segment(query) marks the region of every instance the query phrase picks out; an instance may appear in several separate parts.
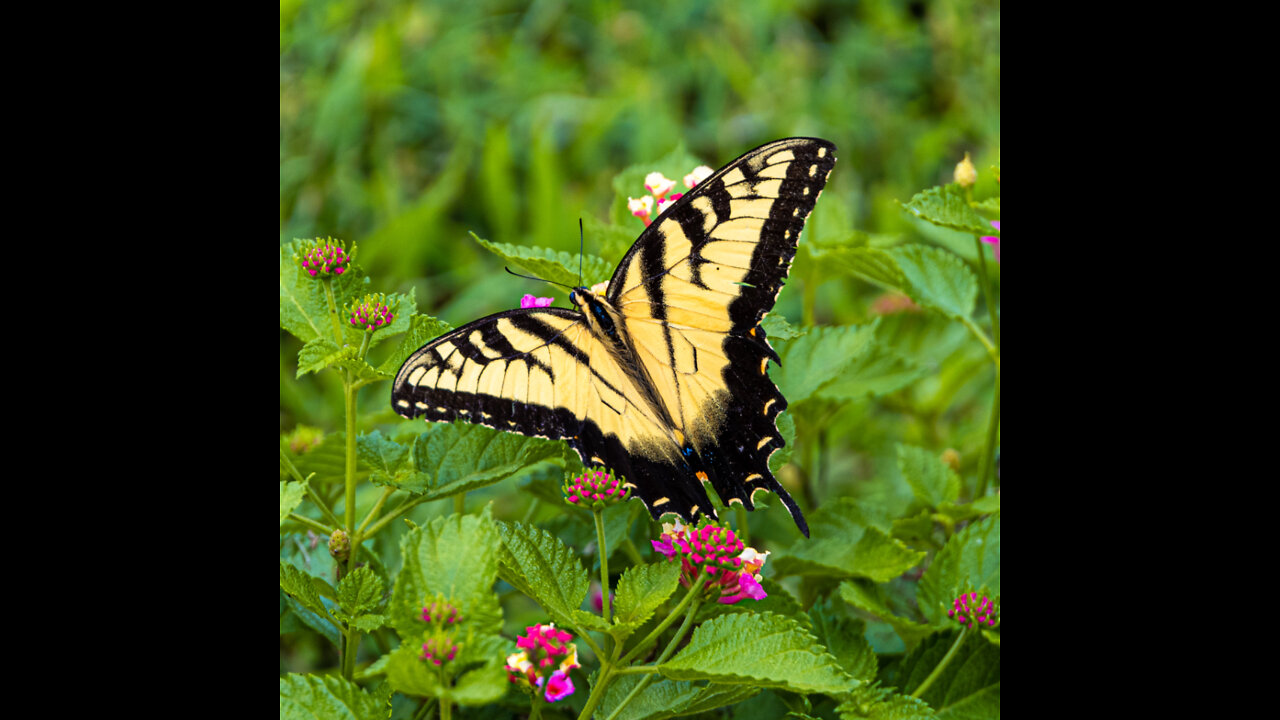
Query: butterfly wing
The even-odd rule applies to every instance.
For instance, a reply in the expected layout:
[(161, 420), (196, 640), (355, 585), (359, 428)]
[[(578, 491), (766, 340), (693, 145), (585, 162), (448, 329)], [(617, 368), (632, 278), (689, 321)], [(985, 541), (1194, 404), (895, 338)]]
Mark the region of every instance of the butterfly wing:
[[(760, 489), (777, 493), (806, 537), (808, 527), (799, 508), (770, 472), (767, 458), (784, 445), (774, 419), (788, 404), (766, 373), (768, 360), (780, 361), (758, 323), (772, 307), (788, 273), (801, 231), (835, 162), (835, 145), (816, 138), (792, 138), (770, 143), (748, 152), (694, 187), (646, 228), (614, 273), (605, 296), (620, 313), (645, 375), (662, 399), (674, 425), (688, 440), (687, 462), (676, 466), (677, 483), (688, 497), (696, 496), (688, 487), (709, 481), (724, 502), (739, 502), (753, 510), (753, 494)], [(673, 510), (692, 520), (700, 508), (654, 507), (650, 501), (651, 512)], [(700, 509), (714, 514), (705, 503)]]
[[(565, 440), (578, 452), (586, 466), (608, 466), (634, 484), (652, 489), (669, 485), (670, 467), (677, 450), (672, 444), (670, 427), (645, 400), (634, 379), (596, 337), (578, 312), (558, 308), (513, 310), (488, 316), (457, 329), (425, 345), (407, 359), (396, 376), (392, 392), (392, 408), (407, 419), (422, 416), (431, 422), (461, 420), (526, 435)], [(666, 495), (652, 495), (650, 501), (672, 502), (675, 507), (710, 506), (704, 491), (696, 484), (670, 487)]]

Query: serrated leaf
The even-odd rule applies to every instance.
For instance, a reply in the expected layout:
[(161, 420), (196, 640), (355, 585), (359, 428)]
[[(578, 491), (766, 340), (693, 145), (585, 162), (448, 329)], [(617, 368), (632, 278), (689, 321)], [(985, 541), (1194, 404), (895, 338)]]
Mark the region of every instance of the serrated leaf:
[(706, 622), (695, 630), (687, 645), (670, 660), (658, 667), (661, 674), (674, 680), (706, 680), (728, 684), (751, 684), (757, 687), (776, 687), (806, 694), (818, 692), (836, 694), (847, 691), (858, 685), (859, 681), (847, 675), (804, 627), (793, 619), (768, 613), (725, 615)]
[(812, 630), (819, 642), (835, 657), (841, 668), (851, 676), (865, 682), (870, 682), (875, 679), (878, 668), (878, 662), (873, 649), (865, 637), (865, 622), (850, 616), (839, 601), (829, 598), (825, 602), (815, 604), (808, 613), (811, 623)]
[(304, 374), (318, 372), (337, 363), (343, 350), (336, 345), (333, 340), (323, 337), (316, 337), (308, 341), (299, 352), (298, 359), (298, 368), (295, 377), (302, 377)]
[(878, 581), (886, 581), (900, 575), (918, 564), (926, 554), (914, 551), (877, 528), (870, 526), (854, 500), (850, 498), (841, 498), (818, 509), (810, 520), (811, 534), (809, 541), (796, 543), (786, 550), (778, 551), (771, 560), (778, 576), (797, 575), (844, 577), (863, 577)]
[(997, 599), (1000, 593), (1000, 516), (997, 514), (968, 526), (950, 538), (921, 578), (917, 592), (917, 601), (923, 615), (935, 626), (942, 626), (953, 622), (946, 616), (955, 598), (966, 592), (979, 592)]
[(914, 647), (920, 640), (933, 632), (931, 627), (897, 615), (877, 596), (872, 588), (864, 586), (864, 582), (846, 581), (841, 583), (839, 591), (841, 598), (850, 604), (873, 615), (890, 624), (908, 649)]
[(976, 499), (970, 504), (974, 509), (981, 513), (986, 514), (995, 513), (1000, 511), (1000, 495), (998, 494), (990, 495)]
[(356, 684), (341, 677), (289, 674), (280, 678), (280, 720), (312, 720), (316, 718), (362, 720), (386, 720), (390, 712), (388, 698), (367, 694)]
[(846, 366), (841, 375), (825, 385), (815, 393), (817, 397), (835, 400), (853, 400), (886, 395), (907, 386), (927, 373), (929, 369), (909, 358), (894, 353), (878, 341), (870, 352), (861, 354)]
[[(920, 697), (934, 709), (937, 717), (949, 720), (976, 720), (1000, 716), (1000, 649), (987, 642), (981, 634), (970, 633), (951, 658), (947, 665)], [(905, 657), (889, 679), (907, 694), (912, 693), (931, 675), (954, 644), (957, 631), (937, 634), (925, 640)]]
[(864, 718), (868, 720), (930, 720), (936, 717), (934, 710), (921, 699), (894, 693), (880, 699), (865, 702), (849, 701), (836, 707), (836, 711), (842, 720), (859, 720)]
[(782, 439), (785, 443), (784, 447), (774, 450), (768, 459), (770, 471), (776, 474), (783, 465), (790, 461), (795, 447), (796, 430), (794, 417), (787, 411), (783, 411), (776, 418), (776, 426)]
[(282, 526), (289, 514), (300, 505), (306, 494), (307, 481), (293, 482), (280, 481), (280, 521)]
[[(987, 213), (998, 217), (1000, 214), (1000, 197), (993, 197), (985, 200), (973, 203), (972, 207), (976, 210), (983, 213)], [(998, 235), (998, 231), (990, 234)]]
[(777, 313), (771, 312), (764, 317), (760, 323), (771, 343), (776, 340), (787, 340), (799, 337), (803, 334), (802, 330), (793, 326), (781, 315)]
[(327, 618), (317, 614), (304, 606), (293, 597), (288, 595), (284, 595), (284, 600), (291, 614), (300, 622), (325, 638), (337, 648), (341, 648), (343, 637), (338, 628)]
[(935, 309), (950, 317), (957, 319), (967, 319), (973, 312), (978, 290), (977, 278), (963, 259), (943, 249), (916, 244), (897, 247), (888, 251), (893, 257), (907, 282), (903, 290), (918, 304)]
[(388, 616), (381, 614), (367, 614), (356, 617), (351, 621), (350, 626), (364, 633), (370, 633), (383, 627), (390, 627), (390, 622)]
[(840, 376), (853, 361), (870, 352), (874, 346), (876, 329), (880, 323), (878, 319), (869, 324), (808, 328), (797, 338), (777, 343), (781, 365), (770, 368), (769, 375), (792, 406), (811, 396), (822, 386)]
[[(650, 682), (644, 690), (629, 701), (617, 716), (615, 720), (658, 720), (707, 712), (716, 708), (739, 703), (759, 693), (762, 689), (748, 685), (728, 685), (713, 683), (704, 684), (658, 679)], [(617, 678), (608, 688), (597, 712), (597, 717), (612, 717), (622, 699), (627, 698), (644, 676), (640, 675), (625, 675)]]
[(614, 635), (618, 641), (622, 641), (654, 614), (676, 590), (679, 585), (681, 568), (678, 563), (662, 561), (652, 564), (633, 566), (624, 572), (617, 585), (614, 622), (620, 626), (631, 626), (630, 630)]
[(499, 574), (503, 579), (537, 602), (555, 622), (565, 625), (576, 625), (579, 618), (574, 615), (584, 599), (589, 588), (587, 572), (581, 565), (575, 553), (546, 531), (517, 522), (511, 523), (498, 522), (501, 546)]
[(878, 285), (893, 289), (905, 289), (906, 280), (895, 259), (887, 250), (874, 247), (842, 247), (817, 250), (813, 252), (814, 261), (822, 264), (832, 272), (838, 271), (859, 276)]
[(410, 461), (410, 446), (398, 443), (382, 434), (378, 429), (357, 438), (357, 456), (360, 464), (371, 470), (371, 481), (378, 484), (395, 486), (413, 475), (414, 469)]
[(303, 607), (321, 617), (326, 617), (328, 613), (313, 585), (311, 576), (287, 562), (280, 560), (280, 587), (285, 593), (299, 602)]
[[(345, 483), (345, 432), (327, 433), (319, 445), (293, 459), (294, 465), (303, 477), (315, 476), (310, 478), (311, 487), (318, 490), (324, 485)], [(357, 467), (356, 482), (362, 481), (368, 477), (368, 471)]]
[(358, 568), (341, 579), (337, 588), (337, 600), (342, 609), (353, 617), (367, 612), (377, 607), (381, 602), (384, 585), (382, 579), (375, 574), (368, 566)]
[(938, 455), (923, 448), (902, 444), (897, 445), (898, 466), (903, 478), (911, 488), (916, 498), (930, 507), (937, 507), (946, 502), (953, 502), (958, 498), (960, 487), (960, 478)]
[(943, 186), (930, 188), (914, 195), (906, 204), (900, 203), (902, 207), (913, 215), (932, 224), (951, 229), (980, 235), (995, 234), (987, 231), (993, 229), (970, 206), (961, 187), (954, 183)]
[(379, 366), (378, 370), (390, 376), (394, 376), (407, 358), (418, 349), (451, 330), (452, 326), (448, 323), (430, 316), (414, 314), (411, 318), (408, 329), (396, 350)]
[(420, 617), (425, 602), (440, 595), (458, 609), (463, 623), (471, 623), (487, 632), (495, 632), (500, 627), (501, 612), (492, 589), (496, 580), (500, 542), (487, 506), (480, 515), (454, 515), (436, 518), (427, 524), (411, 530), (401, 538), (402, 569), (396, 579), (388, 612), (393, 626), (406, 642), (416, 638), (427, 627)]
[(473, 239), (483, 247), (496, 255), (506, 263), (517, 266), (526, 272), (549, 282), (575, 287), (581, 282), (587, 287), (610, 280), (614, 266), (594, 255), (581, 255), (582, 277), (578, 276), (579, 258), (578, 254), (541, 247), (529, 247), (488, 241), (470, 232)]
[(502, 432), (485, 426), (458, 422), (452, 423), (430, 423), (414, 444), (414, 473), (407, 476), (400, 474), (398, 483), (389, 478), (387, 484), (434, 499), (488, 486), (529, 470), (540, 463), (550, 461), (563, 467), (570, 449), (562, 442)]

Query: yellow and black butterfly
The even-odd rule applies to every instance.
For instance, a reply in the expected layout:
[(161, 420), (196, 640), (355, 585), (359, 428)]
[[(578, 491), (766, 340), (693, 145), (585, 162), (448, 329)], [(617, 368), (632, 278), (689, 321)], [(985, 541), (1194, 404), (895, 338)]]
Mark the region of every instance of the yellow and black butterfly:
[(619, 264), (603, 294), (578, 286), (569, 295), (575, 309), (535, 308), (506, 311), (476, 320), (426, 344), (406, 360), (395, 378), (391, 405), (399, 415), (436, 421), (462, 420), (532, 436), (565, 439), (587, 467), (606, 466), (631, 483), (655, 519), (670, 511), (692, 523), (701, 512), (716, 517), (703, 485), (708, 482), (724, 502), (754, 507), (752, 496), (760, 489), (777, 493), (806, 538), (809, 530), (800, 509), (769, 471), (768, 456), (784, 445), (774, 419), (788, 404), (766, 373), (769, 360), (780, 362), (759, 322), (772, 307), (788, 273), (801, 231), (835, 162), (835, 145), (816, 138), (788, 138), (762, 145), (733, 160), (665, 209), (643, 232)]

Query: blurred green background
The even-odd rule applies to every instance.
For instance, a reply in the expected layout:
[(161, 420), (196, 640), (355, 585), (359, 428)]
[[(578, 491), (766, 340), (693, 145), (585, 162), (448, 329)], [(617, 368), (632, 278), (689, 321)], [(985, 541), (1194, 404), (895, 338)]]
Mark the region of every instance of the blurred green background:
[[(980, 171), (979, 197), (995, 187), (987, 168), (999, 162), (999, 2), (874, 0), (859, 2), (742, 0), (734, 2), (456, 2), (282, 0), (280, 30), (280, 240), (329, 235), (359, 244), (358, 261), (375, 280), (374, 291), (416, 291), (420, 310), (458, 325), (484, 314), (516, 306), (523, 293), (552, 294), (550, 286), (509, 277), (496, 259), (469, 239), (468, 230), (493, 241), (578, 251), (578, 216), (606, 219), (613, 196), (612, 177), (631, 164), (658, 159), (680, 145), (715, 169), (766, 140), (799, 135), (823, 137), (839, 146), (839, 161), (815, 216), (867, 232), (913, 234), (921, 231), (896, 204), (928, 186), (950, 182), (953, 166), (968, 150)], [(299, 388), (293, 379), (298, 344), (281, 331), (282, 432), (300, 421), (331, 425), (342, 403)], [(859, 322), (847, 295), (864, 292), (853, 279), (824, 287), (815, 318), (821, 323)], [(797, 323), (796, 291), (782, 293), (778, 311)], [(586, 251), (600, 253), (599, 238), (586, 238)]]

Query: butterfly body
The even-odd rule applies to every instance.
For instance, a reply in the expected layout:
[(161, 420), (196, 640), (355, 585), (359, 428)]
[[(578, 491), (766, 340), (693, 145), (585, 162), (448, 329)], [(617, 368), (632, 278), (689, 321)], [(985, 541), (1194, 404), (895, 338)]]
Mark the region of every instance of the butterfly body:
[(392, 406), (400, 415), (437, 421), (465, 420), (528, 435), (565, 439), (588, 467), (607, 466), (628, 480), (656, 518), (670, 511), (691, 522), (702, 512), (716, 517), (704, 487), (709, 484), (724, 502), (754, 507), (752, 496), (761, 490), (777, 493), (803, 533), (809, 535), (802, 513), (769, 470), (768, 457), (783, 444), (774, 419), (788, 404), (767, 376), (767, 362), (779, 360), (759, 322), (773, 305), (787, 275), (803, 225), (834, 164), (834, 145), (814, 138), (789, 138), (758, 147), (717, 171), (671, 205), (647, 227), (619, 265), (603, 294), (578, 286), (569, 295), (574, 308), (534, 308), (508, 311), (479, 319), (426, 344), (405, 361), (393, 384)]

